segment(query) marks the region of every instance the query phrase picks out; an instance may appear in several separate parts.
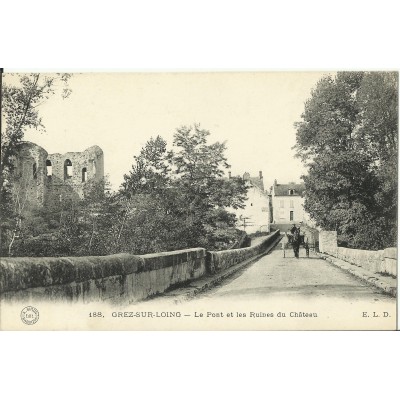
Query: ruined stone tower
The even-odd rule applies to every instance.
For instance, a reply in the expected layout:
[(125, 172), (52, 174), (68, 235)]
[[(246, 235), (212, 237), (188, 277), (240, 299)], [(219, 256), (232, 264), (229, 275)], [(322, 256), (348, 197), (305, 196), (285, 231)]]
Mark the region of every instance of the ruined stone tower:
[(28, 142), (19, 143), (17, 150), (17, 155), (14, 160), (13, 189), (15, 201), (19, 203), (19, 208), (29, 208), (43, 206), (46, 195), (46, 172), (45, 167), (48, 154), (43, 148), (33, 143)]
[(57, 202), (62, 202), (68, 198), (75, 199), (83, 198), (83, 191), (85, 184), (89, 181), (96, 180), (98, 181), (104, 178), (104, 161), (103, 152), (99, 146), (93, 146), (81, 152), (70, 152), (63, 154), (48, 154), (46, 150), (36, 144), (29, 142), (23, 142), (18, 145), (17, 154), (15, 161), (14, 181), (15, 195), (19, 197), (19, 201), (25, 201), (27, 207), (38, 207), (43, 206), (50, 207)]

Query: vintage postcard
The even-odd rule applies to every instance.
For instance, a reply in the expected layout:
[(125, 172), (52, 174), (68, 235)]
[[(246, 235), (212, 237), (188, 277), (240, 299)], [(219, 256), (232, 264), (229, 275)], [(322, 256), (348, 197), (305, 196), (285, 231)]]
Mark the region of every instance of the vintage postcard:
[(399, 72), (386, 71), (262, 72), (209, 72), (75, 73), (1, 73), (1, 197), (0, 330), (397, 330), (397, 278), (398, 88)]

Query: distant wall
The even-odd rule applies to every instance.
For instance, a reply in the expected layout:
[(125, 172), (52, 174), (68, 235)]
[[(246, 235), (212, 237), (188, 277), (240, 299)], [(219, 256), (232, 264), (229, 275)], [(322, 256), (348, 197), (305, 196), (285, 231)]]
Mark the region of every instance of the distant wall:
[(259, 254), (261, 254), (278, 238), (280, 234), (279, 229), (270, 235), (268, 235), (264, 241), (255, 246), (246, 248), (227, 250), (216, 252), (207, 252), (207, 271), (212, 274), (218, 272), (218, 271), (227, 269), (234, 265), (235, 265)]
[(335, 252), (337, 248), (337, 232), (335, 231), (320, 231), (319, 236), (319, 248), (320, 252), (325, 253)]
[(320, 231), (320, 251), (350, 263), (364, 268), (372, 272), (376, 272), (389, 274), (393, 276), (397, 276), (397, 248), (389, 248), (382, 250), (375, 251), (369, 250), (363, 250), (340, 247), (337, 246), (337, 236), (335, 231)]
[(0, 263), (0, 299), (8, 301), (58, 300), (86, 302), (97, 301), (109, 301), (114, 303), (139, 301), (164, 292), (174, 287), (181, 286), (208, 273), (212, 274), (222, 269), (228, 268), (254, 256), (263, 253), (267, 248), (280, 234), (276, 231), (262, 242), (254, 247), (218, 252), (207, 252), (202, 248), (189, 249), (138, 256), (129, 254), (119, 254), (107, 256), (80, 257), (12, 258), (1, 258)]
[(270, 227), (271, 231), (278, 230), (280, 230), (282, 234), (283, 233), (290, 231), (293, 225), (293, 223), (272, 223), (274, 224), (270, 224)]

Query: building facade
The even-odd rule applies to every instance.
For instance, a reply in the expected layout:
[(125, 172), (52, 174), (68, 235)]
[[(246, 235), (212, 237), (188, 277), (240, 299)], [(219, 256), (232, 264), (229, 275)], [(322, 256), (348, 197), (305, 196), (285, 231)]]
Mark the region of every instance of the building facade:
[(278, 184), (276, 179), (270, 191), (271, 206), (272, 212), (271, 214), (272, 218), (272, 223), (277, 224), (287, 224), (298, 223), (309, 219), (306, 212), (304, 210), (304, 192), (305, 188), (304, 184), (297, 184), (293, 182), (289, 182), (288, 184)]
[(238, 220), (238, 228), (243, 230), (249, 234), (259, 232), (270, 232), (269, 223), (269, 198), (267, 193), (265, 192), (264, 187), (262, 171), (260, 171), (258, 177), (251, 177), (249, 173), (246, 172), (243, 176), (248, 189), (247, 194), (247, 198), (244, 209), (232, 210), (229, 210), (235, 214)]

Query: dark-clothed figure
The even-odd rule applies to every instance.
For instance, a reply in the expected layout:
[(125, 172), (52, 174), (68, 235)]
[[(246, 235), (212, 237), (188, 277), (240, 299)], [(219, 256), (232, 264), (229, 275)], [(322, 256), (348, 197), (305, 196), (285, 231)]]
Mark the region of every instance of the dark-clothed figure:
[(295, 224), (294, 223), (292, 229), (291, 227), (291, 232), (293, 236), (292, 243), (294, 253), (294, 257), (299, 258), (299, 254), (300, 240), (300, 228), (297, 228)]
[(304, 247), (306, 251), (306, 256), (309, 257), (309, 253), (311, 240), (310, 232), (309, 231), (305, 231), (304, 235), (304, 239), (303, 241)]

